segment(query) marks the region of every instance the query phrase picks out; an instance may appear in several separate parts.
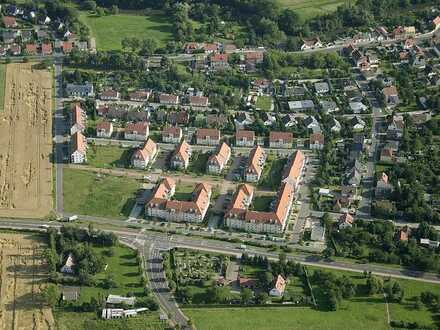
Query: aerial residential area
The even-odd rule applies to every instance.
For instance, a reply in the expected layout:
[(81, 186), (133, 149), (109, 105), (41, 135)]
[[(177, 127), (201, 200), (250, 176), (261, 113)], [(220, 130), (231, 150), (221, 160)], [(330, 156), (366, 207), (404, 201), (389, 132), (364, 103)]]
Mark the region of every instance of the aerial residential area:
[(281, 330), (302, 329), (440, 329), (440, 5), (437, 0), (320, 1), (316, 0), (62, 0), (5, 0), (0, 5), (0, 329), (58, 329), (62, 330), (117, 329)]

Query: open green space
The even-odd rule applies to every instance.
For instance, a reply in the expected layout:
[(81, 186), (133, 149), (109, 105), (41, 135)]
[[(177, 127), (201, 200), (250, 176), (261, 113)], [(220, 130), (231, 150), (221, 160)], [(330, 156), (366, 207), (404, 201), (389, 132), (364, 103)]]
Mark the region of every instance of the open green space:
[(258, 186), (266, 188), (270, 190), (278, 190), (281, 183), (281, 174), (288, 160), (284, 158), (277, 158), (270, 154), (267, 158), (263, 171), (261, 179)]
[(326, 14), (335, 11), (337, 7), (344, 3), (349, 2), (345, 0), (277, 0), (282, 7), (286, 7), (291, 9), (298, 13), (303, 19), (313, 18), (312, 17)]
[(135, 202), (136, 193), (139, 188), (139, 184), (135, 179), (123, 177), (115, 177), (98, 174), (82, 170), (72, 169), (65, 169), (63, 177), (64, 197), (64, 207), (66, 212), (93, 216), (119, 218), (123, 218), (128, 216)]
[(188, 167), (188, 172), (192, 172), (198, 174), (204, 174), (206, 171), (206, 166), (209, 158), (211, 154), (210, 152), (203, 153), (201, 152), (195, 152), (191, 158), (190, 163)]
[(256, 105), (255, 105), (257, 109), (264, 111), (272, 111), (272, 106), (273, 102), (272, 97), (263, 95), (257, 97)]
[(129, 166), (132, 150), (115, 146), (103, 146), (91, 145), (88, 150), (87, 159), (88, 164), (94, 167), (103, 168), (107, 168), (120, 167), (125, 168)]
[(91, 36), (96, 38), (97, 50), (103, 50), (122, 49), (121, 42), (124, 38), (136, 38), (140, 39), (151, 38), (155, 39), (162, 45), (171, 39), (172, 35), (171, 30), (171, 23), (167, 17), (158, 14), (145, 16), (125, 14), (111, 15), (99, 17), (95, 15), (85, 12), (81, 12), (80, 19), (90, 28)]
[(176, 185), (175, 195), (174, 193), (173, 199), (181, 201), (188, 201), (192, 200), (192, 194), (194, 190), (195, 186), (196, 185), (187, 184), (179, 182)]
[(5, 87), (6, 77), (6, 65), (4, 64), (0, 64), (0, 111), (3, 111), (4, 109)]
[(263, 196), (256, 196), (253, 198), (251, 208), (256, 211), (265, 212), (270, 210), (270, 205), (275, 198), (275, 196), (270, 196), (265, 195)]

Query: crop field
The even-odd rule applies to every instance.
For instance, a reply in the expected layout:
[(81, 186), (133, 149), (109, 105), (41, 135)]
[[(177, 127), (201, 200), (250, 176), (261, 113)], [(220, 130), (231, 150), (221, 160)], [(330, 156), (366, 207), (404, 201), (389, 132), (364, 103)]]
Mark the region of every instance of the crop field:
[(122, 49), (121, 42), (124, 38), (133, 37), (141, 39), (148, 38), (154, 38), (161, 45), (171, 39), (171, 25), (169, 21), (166, 17), (159, 15), (151, 15), (147, 16), (123, 14), (104, 16), (100, 17), (83, 12), (79, 17), (90, 29), (92, 36), (96, 38), (97, 49), (101, 50)]
[(51, 309), (43, 305), (39, 294), (47, 275), (41, 259), (42, 245), (29, 234), (0, 233), (0, 281), (1, 285), (0, 290), (0, 329), (54, 329), (55, 325)]
[(5, 92), (6, 74), (6, 65), (4, 64), (0, 64), (0, 112), (4, 110), (4, 98)]
[(307, 19), (316, 16), (322, 15), (336, 10), (338, 6), (349, 1), (345, 0), (278, 0), (282, 7), (287, 7), (297, 12), (303, 19)]
[(52, 150), (52, 118), (51, 114), (52, 100), (52, 77), (50, 72), (42, 70), (33, 70), (30, 63), (22, 64), (8, 64), (6, 71), (6, 82), (4, 110), (0, 112), (0, 216), (42, 217), (48, 214), (52, 208), (52, 167), (50, 157)]

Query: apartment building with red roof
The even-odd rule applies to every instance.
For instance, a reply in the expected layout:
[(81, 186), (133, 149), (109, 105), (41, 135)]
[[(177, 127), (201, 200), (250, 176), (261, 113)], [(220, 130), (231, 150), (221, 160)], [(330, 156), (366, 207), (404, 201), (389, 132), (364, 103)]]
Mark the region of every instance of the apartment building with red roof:
[(106, 101), (116, 101), (120, 100), (120, 94), (118, 91), (111, 89), (110, 89), (103, 91), (100, 95), (100, 99)]
[(247, 166), (244, 173), (245, 181), (250, 182), (258, 182), (261, 176), (263, 169), (267, 156), (265, 150), (261, 146), (257, 146), (251, 150)]
[(269, 134), (269, 144), (270, 148), (286, 148), (284, 149), (292, 148), (293, 138), (293, 134), (290, 132), (271, 131)]
[(183, 133), (181, 128), (176, 126), (169, 126), (171, 127), (167, 127), (162, 130), (162, 142), (167, 143), (179, 143), (183, 137)]
[(142, 122), (131, 123), (126, 126), (124, 133), (124, 139), (128, 140), (141, 141), (146, 141), (149, 135), (149, 123), (145, 121), (140, 121)]
[(210, 186), (204, 183), (198, 183), (195, 188), (192, 194), (192, 199), (188, 201), (172, 200), (172, 198), (175, 192), (175, 182), (166, 178), (159, 183), (150, 199), (146, 204), (145, 212), (147, 216), (162, 219), (169, 221), (182, 222), (192, 222), (201, 223), (205, 216), (209, 207), (212, 191)]
[(151, 94), (151, 90), (147, 89), (140, 89), (142, 90), (137, 90), (129, 94), (129, 97), (130, 101), (137, 102), (147, 102)]
[(282, 181), (290, 183), (297, 189), (301, 179), (305, 167), (306, 159), (303, 153), (298, 149), (291, 157), (284, 169), (282, 177)]
[(223, 142), (215, 153), (210, 156), (207, 163), (207, 172), (210, 174), (220, 174), (230, 159), (231, 155), (231, 149), (227, 143)]
[(190, 146), (184, 139), (176, 148), (171, 158), (170, 163), (170, 164), (173, 169), (182, 170), (186, 169), (189, 165), (190, 157), (191, 159), (192, 151)]
[(178, 95), (166, 94), (160, 94), (159, 97), (159, 104), (167, 107), (177, 107), (179, 104), (179, 97)]
[(150, 138), (149, 138), (141, 148), (135, 149), (137, 150), (133, 153), (132, 160), (132, 165), (134, 168), (143, 169), (147, 168), (154, 160), (158, 152), (158, 148), (156, 143)]
[(78, 103), (77, 103), (72, 106), (71, 111), (71, 116), (70, 114), (71, 119), (71, 123), (70, 134), (72, 135), (76, 133), (76, 132), (80, 132), (83, 133), (86, 127), (86, 113), (81, 107)]
[(87, 161), (86, 155), (87, 149), (87, 141), (85, 136), (79, 131), (74, 133), (71, 137), (71, 149), (70, 158), (72, 163), (77, 164), (83, 163)]

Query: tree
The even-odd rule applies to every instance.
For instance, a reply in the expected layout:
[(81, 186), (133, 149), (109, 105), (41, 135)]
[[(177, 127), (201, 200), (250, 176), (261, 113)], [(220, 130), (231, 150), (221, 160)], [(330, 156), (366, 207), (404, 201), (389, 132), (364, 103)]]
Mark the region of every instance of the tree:
[(269, 297), (267, 293), (265, 292), (261, 292), (257, 294), (256, 299), (256, 303), (262, 305), (260, 304), (265, 304), (267, 301)]
[(53, 308), (58, 301), (60, 297), (60, 293), (57, 285), (53, 284), (49, 284), (42, 290), (41, 294), (42, 298), (47, 305)]
[(158, 47), (158, 45), (157, 41), (153, 38), (147, 38), (141, 41), (141, 55), (146, 55), (148, 56), (154, 54)]
[(105, 11), (104, 8), (98, 7), (96, 9), (96, 15), (100, 17), (105, 15)]
[(97, 6), (96, 2), (92, 0), (87, 0), (89, 1), (84, 1), (81, 6), (81, 7), (83, 10), (96, 11)]
[(113, 275), (114, 274), (108, 274), (106, 278), (103, 281), (103, 287), (106, 289), (117, 288), (118, 286), (118, 284), (115, 279)]
[(120, 14), (119, 13), (119, 9), (118, 6), (114, 5), (112, 5), (111, 8), (111, 14), (116, 15)]
[(372, 276), (367, 279), (366, 284), (368, 294), (372, 295), (375, 294), (382, 292), (383, 288), (383, 282), (380, 278), (373, 276)]
[(251, 302), (253, 294), (252, 290), (247, 288), (244, 288), (241, 292), (241, 302), (244, 304), (249, 304)]
[(225, 287), (219, 287), (215, 286), (209, 289), (209, 296), (212, 302), (217, 303), (226, 303), (230, 298), (230, 293), (229, 288)]

